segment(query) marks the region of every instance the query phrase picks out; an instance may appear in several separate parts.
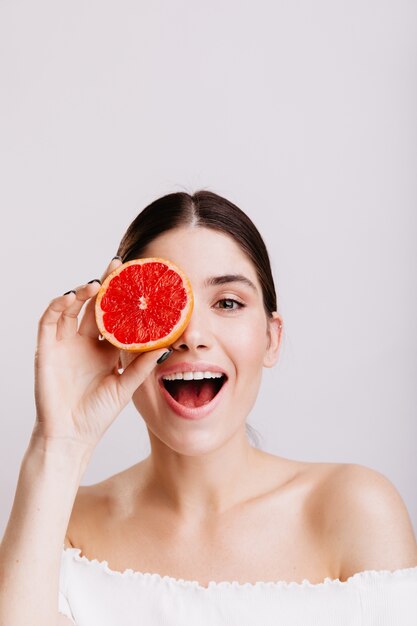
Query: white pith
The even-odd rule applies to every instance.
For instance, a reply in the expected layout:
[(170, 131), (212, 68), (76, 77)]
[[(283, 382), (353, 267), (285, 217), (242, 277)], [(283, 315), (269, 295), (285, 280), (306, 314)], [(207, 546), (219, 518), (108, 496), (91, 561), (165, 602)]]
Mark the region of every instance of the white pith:
[(190, 372), (181, 372), (169, 374), (162, 376), (163, 380), (200, 380), (205, 378), (209, 379), (210, 378), (220, 378), (224, 376), (221, 372), (201, 371), (197, 371), (193, 372), (189, 371)]

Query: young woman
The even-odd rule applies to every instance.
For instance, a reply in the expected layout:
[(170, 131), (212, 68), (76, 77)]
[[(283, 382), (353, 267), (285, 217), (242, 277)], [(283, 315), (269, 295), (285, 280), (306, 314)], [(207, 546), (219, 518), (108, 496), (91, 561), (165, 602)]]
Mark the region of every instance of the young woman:
[[(81, 626), (186, 625), (297, 625), (416, 624), (417, 547), (408, 512), (395, 487), (379, 472), (354, 464), (301, 462), (263, 452), (249, 443), (245, 422), (256, 400), (263, 368), (277, 363), (283, 331), (268, 255), (263, 240), (250, 219), (231, 202), (209, 191), (200, 191), (194, 194), (176, 193), (159, 198), (140, 213), (129, 228), (103, 278), (122, 262), (141, 257), (164, 257), (179, 265), (191, 280), (196, 303), (189, 324), (171, 348), (132, 356), (99, 339), (94, 316), (94, 299), (101, 281), (93, 280), (52, 300), (40, 321), (35, 366), (36, 423), (21, 466), (14, 504), (0, 550), (0, 624), (10, 626)], [(97, 443), (130, 399), (146, 423), (152, 453), (133, 466), (95, 485), (80, 487), (80, 481)], [(163, 377), (186, 372), (201, 380), (197, 384), (183, 379), (169, 385)], [(165, 386), (177, 401), (168, 403)], [(207, 402), (200, 406), (196, 386)], [(277, 419), (271, 406), (270, 419)]]

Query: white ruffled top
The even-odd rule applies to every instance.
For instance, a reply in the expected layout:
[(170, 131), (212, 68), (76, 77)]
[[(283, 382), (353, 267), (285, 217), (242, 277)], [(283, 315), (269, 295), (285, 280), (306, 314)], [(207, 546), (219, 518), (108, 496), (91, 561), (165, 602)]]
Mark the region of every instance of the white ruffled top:
[(207, 588), (196, 581), (179, 579), (154, 573), (145, 573), (127, 569), (123, 573), (110, 569), (107, 561), (90, 560), (77, 548), (64, 548), (62, 554), (59, 597), (59, 610), (78, 626), (417, 626), (417, 567), (392, 571), (364, 571), (355, 574), (345, 581), (327, 578), (322, 583), (311, 583), (305, 578), (302, 583), (281, 581), (272, 582), (240, 583), (236, 581), (210, 582)]

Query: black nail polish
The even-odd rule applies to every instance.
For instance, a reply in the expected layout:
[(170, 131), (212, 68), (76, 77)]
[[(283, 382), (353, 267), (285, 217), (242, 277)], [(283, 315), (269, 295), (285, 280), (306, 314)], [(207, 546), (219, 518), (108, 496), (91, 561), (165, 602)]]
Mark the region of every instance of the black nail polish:
[(173, 349), (170, 349), (162, 355), (157, 361), (157, 364), (161, 364), (162, 363), (170, 356), (173, 351)]
[(115, 259), (120, 260), (122, 261), (123, 260), (121, 256), (117, 255), (113, 257), (112, 260), (117, 260)]
[(75, 290), (71, 290), (69, 291), (68, 291), (63, 294), (64, 296), (69, 294), (72, 293), (76, 294), (76, 291)]
[(90, 280), (87, 284), (91, 284), (95, 282), (99, 283), (100, 285), (102, 284), (100, 280), (98, 279), (92, 279), (94, 280)]

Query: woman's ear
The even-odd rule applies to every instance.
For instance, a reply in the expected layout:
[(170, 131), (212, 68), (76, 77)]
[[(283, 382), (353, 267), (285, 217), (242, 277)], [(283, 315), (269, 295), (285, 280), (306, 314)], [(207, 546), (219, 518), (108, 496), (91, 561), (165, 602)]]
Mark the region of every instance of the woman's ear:
[(267, 330), (268, 342), (263, 364), (266, 367), (272, 367), (278, 361), (279, 348), (281, 343), (283, 323), (282, 324), (282, 319), (277, 312), (273, 312), (271, 317), (268, 318), (267, 323)]

